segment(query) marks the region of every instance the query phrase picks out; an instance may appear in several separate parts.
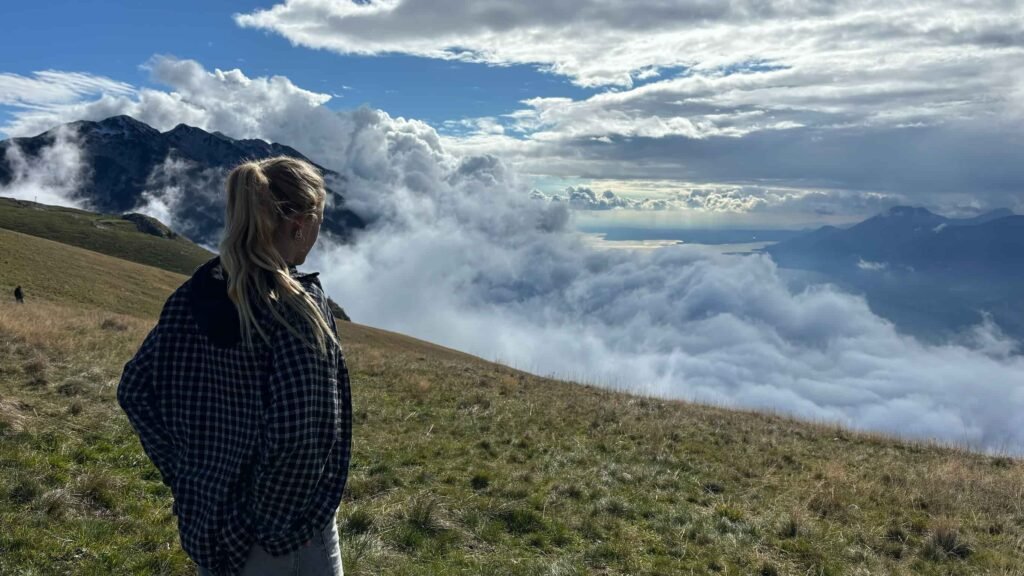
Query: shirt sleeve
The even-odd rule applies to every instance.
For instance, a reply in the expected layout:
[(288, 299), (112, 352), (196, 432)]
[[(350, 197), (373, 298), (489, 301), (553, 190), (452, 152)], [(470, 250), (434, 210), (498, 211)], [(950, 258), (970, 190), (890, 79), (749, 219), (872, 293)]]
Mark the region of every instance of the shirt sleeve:
[(153, 383), (153, 369), (155, 352), (159, 335), (159, 324), (150, 331), (133, 358), (126, 363), (117, 389), (117, 398), (119, 403), (137, 434), (145, 452), (160, 473), (164, 484), (172, 487), (175, 476), (174, 463), (176, 459), (175, 450), (169, 433), (157, 409)]
[[(279, 326), (271, 343), (271, 365), (269, 384), (269, 402), (264, 414), (264, 448), (257, 461), (250, 503), (253, 533), (256, 539), (267, 552), (275, 556), (293, 551), (313, 536), (314, 527), (309, 524), (308, 511), (333, 450), (338, 449), (343, 425), (337, 368), (340, 358), (338, 349), (330, 346), (326, 355), (286, 328)], [(293, 326), (306, 338), (312, 337), (312, 330), (302, 322), (293, 320)]]

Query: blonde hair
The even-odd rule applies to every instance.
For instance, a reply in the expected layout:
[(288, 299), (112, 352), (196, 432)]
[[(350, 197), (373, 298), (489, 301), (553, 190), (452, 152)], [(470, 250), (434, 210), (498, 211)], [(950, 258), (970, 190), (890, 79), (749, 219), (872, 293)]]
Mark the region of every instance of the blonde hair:
[[(282, 156), (262, 160), (244, 162), (232, 170), (226, 181), (227, 197), (225, 235), (220, 245), (220, 259), (228, 281), (228, 295), (236, 306), (244, 342), (251, 347), (253, 330), (265, 341), (271, 340), (255, 314), (257, 305), (264, 304), (274, 319), (296, 336), (323, 353), (327, 351), (328, 343), (336, 342), (334, 333), (317, 304), (298, 281), (291, 276), (288, 264), (276, 248), (274, 241), (277, 230), (288, 219), (307, 214), (319, 219), (326, 197), (323, 178), (316, 168), (303, 160)], [(280, 308), (293, 312), (310, 330), (300, 330), (289, 322)]]

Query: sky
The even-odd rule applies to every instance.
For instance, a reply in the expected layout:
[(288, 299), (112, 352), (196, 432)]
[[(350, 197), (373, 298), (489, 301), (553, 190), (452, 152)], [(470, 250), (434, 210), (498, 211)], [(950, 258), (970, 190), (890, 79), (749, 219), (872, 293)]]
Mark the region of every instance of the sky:
[(194, 61), (211, 71), (238, 71), (250, 78), (281, 78), (322, 97), (322, 106), (335, 111), (364, 106), (431, 125), (454, 151), (503, 157), (545, 198), (566, 201), (594, 225), (665, 225), (666, 218), (693, 227), (795, 227), (852, 222), (898, 204), (922, 205), (947, 215), (971, 215), (1001, 206), (1021, 211), (1024, 174), (1020, 131), (1024, 102), (1024, 18), (1021, 5), (1013, 1), (867, 2), (741, 2), (567, 0), (563, 2), (438, 0), (186, 2), (7, 2), (1, 10), (5, 21), (16, 22), (0, 39), (0, 130), (10, 136), (27, 135), (63, 118), (53, 110), (110, 95), (131, 95), (147, 89), (173, 91), (176, 87), (152, 72), (155, 57)]
[[(1020, 150), (1024, 21), (1015, 2), (672, 2), (391, 0), (371, 3), (294, 0), (285, 4), (174, 3), (174, 10), (134, 12), (91, 1), (33, 12), (6, 2), (0, 17), (19, 24), (0, 40), (0, 128), (9, 136), (37, 134), (64, 122), (128, 114), (163, 131), (182, 122), (235, 137), (287, 143), (342, 176), (331, 188), (342, 191), (348, 206), (372, 224), (347, 244), (320, 241), (307, 262), (354, 321), (412, 335), (538, 373), (658, 396), (765, 410), (915, 438), (935, 439), (993, 452), (1024, 453), (1022, 347), (982, 312), (974, 325), (939, 342), (921, 342), (872, 312), (864, 298), (828, 284), (800, 284), (764, 254), (736, 256), (697, 246), (602, 250), (575, 229), (582, 220), (689, 226), (789, 226), (862, 217), (897, 203), (924, 205), (947, 214), (967, 214), (1004, 205), (1020, 210), (1024, 166)], [(68, 200), (88, 167), (69, 130), (57, 130), (51, 143), (34, 158), (8, 153), (15, 177), (0, 194)], [(181, 193), (164, 176), (189, 169), (169, 158), (150, 179), (139, 205), (173, 223), (182, 216)], [(211, 178), (211, 198), (223, 202), (216, 182)]]

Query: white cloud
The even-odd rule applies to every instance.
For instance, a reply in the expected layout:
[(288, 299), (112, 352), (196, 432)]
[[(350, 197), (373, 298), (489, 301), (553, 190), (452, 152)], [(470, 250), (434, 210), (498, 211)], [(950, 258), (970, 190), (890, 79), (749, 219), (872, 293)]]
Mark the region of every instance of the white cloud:
[[(209, 223), (210, 219), (218, 220), (223, 210), (223, 204), (218, 196), (222, 193), (226, 170), (217, 168), (203, 168), (190, 161), (176, 157), (172, 154), (156, 165), (148, 176), (145, 186), (133, 211), (154, 217), (177, 232), (197, 242), (203, 243), (206, 248), (216, 251), (210, 241)], [(199, 221), (198, 214), (203, 216), (203, 221)]]
[(597, 0), (503, 2), (499, 0), (391, 0), (371, 3), (292, 0), (235, 17), (240, 25), (279, 33), (295, 44), (347, 54), (406, 54), (500, 65), (528, 64), (602, 91), (583, 99), (538, 95), (523, 101), (524, 108), (508, 113), (503, 133), (482, 130), (446, 136), (446, 146), (473, 154), (497, 154), (523, 173), (570, 178), (673, 179), (719, 186), (771, 186), (904, 196), (914, 202), (947, 212), (963, 204), (1024, 209), (1019, 192), (1024, 166), (1014, 155), (1024, 113), (1024, 83), (1017, 71), (1024, 68), (1024, 14), (1016, 4), (1003, 1), (884, 2), (880, 0), (796, 3), (781, 0), (710, 3), (698, 0), (617, 2)]
[[(273, 31), (300, 45), (362, 55), (399, 53), (500, 65), (533, 64), (570, 78), (582, 85), (632, 85), (633, 79), (650, 77), (664, 69), (684, 66), (697, 71), (764, 67), (765, 63), (801, 67), (806, 62), (829, 62), (836, 65), (826, 72), (838, 77), (853, 67), (864, 72), (917, 61), (921, 67), (942, 66), (956, 48), (960, 59), (982, 52), (1013, 51), (1021, 36), (1020, 14), (1005, 2), (916, 2), (852, 1), (799, 3), (749, 0), (727, 3), (682, 0), (675, 2), (642, 0), (626, 3), (603, 0), (572, 0), (555, 4), (538, 0), (510, 3), (497, 0), (391, 0), (369, 3), (349, 1), (289, 0), (281, 4), (234, 17), (239, 25)], [(873, 62), (873, 70), (860, 65)]]
[(627, 211), (685, 211), (689, 214), (746, 215), (762, 218), (767, 214), (785, 214), (790, 217), (789, 226), (795, 225), (794, 217), (803, 217), (812, 222), (840, 214), (843, 222), (853, 220), (858, 215), (873, 215), (906, 201), (899, 196), (878, 194), (857, 194), (844, 191), (805, 190), (789, 188), (769, 188), (754, 186), (701, 185), (671, 181), (654, 181), (594, 180), (592, 186), (610, 186), (625, 192), (619, 193), (610, 189), (598, 192), (588, 185), (568, 186), (551, 195), (535, 189), (531, 194), (533, 199), (567, 203), (574, 210), (617, 211), (621, 215)]
[(869, 271), (873, 271), (877, 272), (884, 271), (888, 269), (888, 263), (884, 262), (878, 262), (868, 261), (861, 258), (857, 263), (857, 267), (862, 270)]
[[(373, 211), (389, 214), (349, 246), (325, 246), (313, 254), (328, 289), (361, 321), (412, 334), (541, 373), (577, 377), (644, 393), (773, 410), (917, 437), (933, 437), (985, 447), (1022, 449), (1024, 438), (1013, 421), (1024, 400), (1018, 385), (1024, 359), (988, 353), (1012, 345), (991, 325), (979, 325), (972, 345), (929, 346), (896, 332), (891, 324), (873, 315), (862, 299), (825, 286), (794, 293), (766, 256), (730, 257), (675, 246), (647, 254), (592, 251), (551, 212), (565, 207), (539, 202), (520, 203), (517, 191), (498, 180), (490, 187), (466, 186), (451, 177), (451, 161), (426, 170), (416, 159), (438, 154), (429, 143), (406, 139), (403, 151), (394, 150), (391, 120), (379, 115), (372, 128), (380, 134), (375, 147), (361, 152), (376, 155), (392, 171), (387, 174), (347, 174), (352, 194), (373, 196)], [(409, 173), (436, 176), (429, 186), (407, 187)]]
[(291, 110), (309, 111), (330, 100), (330, 96), (301, 89), (282, 76), (250, 78), (237, 69), (208, 71), (195, 61), (156, 56), (146, 64), (154, 81), (173, 88), (169, 91), (144, 88), (127, 92), (105, 91), (101, 97), (93, 100), (83, 99), (42, 109), (15, 113), (12, 121), (2, 129), (12, 136), (30, 135), (70, 120), (98, 120), (118, 114), (128, 114), (162, 131), (168, 130), (180, 123), (223, 132), (238, 138), (250, 138), (268, 134), (301, 132), (301, 127), (295, 127), (289, 117)]
[(1019, 384), (1024, 358), (1010, 354), (1016, 345), (983, 320), (972, 333), (946, 345), (930, 345), (900, 334), (889, 323), (872, 314), (864, 300), (827, 286), (794, 291), (767, 256), (723, 256), (677, 246), (648, 252), (594, 250), (569, 226), (572, 215), (565, 205), (531, 200), (527, 187), (500, 156), (455, 154), (430, 126), (365, 108), (335, 114), (319, 104), (322, 98), (300, 90), (285, 79), (246, 78), (241, 72), (210, 73), (194, 62), (167, 61), (171, 73), (155, 67), (172, 91), (69, 107), (66, 114), (113, 109), (170, 122), (188, 118), (205, 128), (288, 143), (343, 175), (348, 204), (372, 223), (347, 246), (320, 244), (310, 263), (320, 269), (328, 292), (360, 321), (404, 332), (540, 373), (576, 377), (643, 393), (771, 410), (868, 429), (965, 443), (976, 447), (1024, 452), (1024, 431), (1016, 424), (1024, 407), (1024, 391)]
[(130, 95), (135, 91), (131, 85), (104, 77), (85, 73), (68, 72), (49, 70), (36, 72), (29, 76), (10, 73), (0, 73), (0, 105), (34, 109), (75, 102), (87, 97), (103, 94), (113, 94)]
[(30, 156), (26, 155), (16, 141), (11, 141), (3, 148), (5, 164), (10, 171), (10, 181), (0, 187), (0, 196), (4, 196), (47, 204), (89, 209), (89, 200), (77, 196), (80, 185), (89, 172), (90, 166), (84, 158), (77, 135), (72, 128), (60, 127), (49, 132), (46, 136), (48, 143), (43, 145), (38, 152)]
[(1024, 358), (1004, 353), (1016, 346), (990, 321), (980, 323), (964, 341), (935, 347), (898, 333), (890, 323), (872, 314), (864, 300), (826, 286), (793, 292), (782, 274), (766, 256), (722, 256), (680, 246), (647, 253), (592, 250), (568, 225), (564, 206), (529, 199), (498, 160), (455, 158), (426, 133), (422, 139), (385, 114), (364, 112), (358, 120), (360, 166), (387, 167), (373, 172), (354, 168), (350, 158), (331, 163), (347, 177), (348, 191), (370, 213), (383, 215), (350, 246), (323, 246), (312, 256), (330, 292), (361, 321), (411, 334), (541, 373), (580, 378), (643, 393), (773, 410), (875, 430), (959, 442), (992, 449), (1024, 450), (1024, 436), (1013, 422), (1024, 401), (1018, 384)]

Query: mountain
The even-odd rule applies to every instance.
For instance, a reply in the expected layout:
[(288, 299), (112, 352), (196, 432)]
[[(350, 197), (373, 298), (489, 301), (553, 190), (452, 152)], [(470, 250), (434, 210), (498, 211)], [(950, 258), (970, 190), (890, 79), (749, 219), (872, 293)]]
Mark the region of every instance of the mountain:
[(923, 208), (901, 206), (892, 209), (845, 229), (829, 226), (780, 242), (765, 249), (780, 265), (801, 268), (838, 271), (871, 263), (888, 268), (896, 268), (963, 273), (965, 265), (972, 272), (998, 275), (1024, 273), (1024, 218), (1006, 209), (996, 210), (970, 219), (952, 219), (935, 214)]
[[(194, 241), (208, 245), (217, 244), (222, 227), (224, 201), (223, 182), (228, 171), (242, 161), (282, 155), (309, 160), (302, 153), (286, 145), (255, 139), (236, 140), (218, 132), (210, 133), (202, 129), (181, 124), (166, 132), (161, 132), (129, 116), (121, 115), (98, 121), (77, 121), (53, 129), (34, 137), (14, 138), (0, 142), (0, 185), (9, 184), (16, 174), (6, 151), (16, 146), (29, 161), (37, 161), (56, 140), (59, 131), (71, 131), (81, 151), (87, 167), (75, 195), (97, 212), (118, 213), (147, 210), (147, 206), (157, 206), (160, 212), (172, 212), (174, 227)], [(333, 188), (343, 185), (343, 177), (318, 165), (324, 173), (330, 187), (324, 227), (325, 232), (344, 242), (364, 223), (361, 218), (346, 207), (343, 194)]]
[(1024, 301), (1019, 297), (1024, 289), (1024, 217), (1003, 208), (969, 219), (947, 218), (918, 207), (896, 207), (848, 228), (824, 227), (770, 246), (764, 249), (781, 267), (813, 272), (816, 280), (825, 280), (866, 295), (873, 310), (895, 322), (899, 327), (926, 339), (941, 339), (980, 321), (984, 314), (989, 314), (1004, 331), (1018, 338), (1024, 337)]

